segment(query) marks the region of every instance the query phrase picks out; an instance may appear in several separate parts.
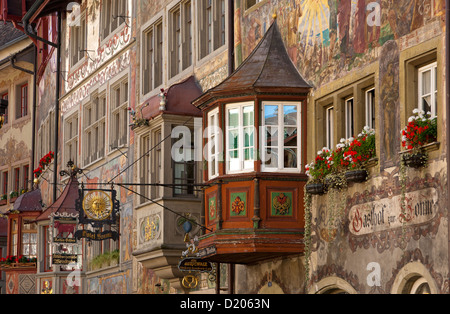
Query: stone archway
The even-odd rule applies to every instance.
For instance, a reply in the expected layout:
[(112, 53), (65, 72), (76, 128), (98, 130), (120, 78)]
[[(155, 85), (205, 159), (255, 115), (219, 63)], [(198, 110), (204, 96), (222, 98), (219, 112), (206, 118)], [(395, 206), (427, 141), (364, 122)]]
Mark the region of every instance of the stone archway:
[(439, 290), (434, 279), (424, 265), (419, 262), (411, 262), (404, 266), (398, 273), (393, 283), (391, 290), (391, 294), (435, 294), (439, 293)]
[(321, 280), (313, 285), (310, 289), (308, 293), (311, 294), (357, 294), (357, 292), (349, 283), (342, 279), (338, 277), (328, 277)]

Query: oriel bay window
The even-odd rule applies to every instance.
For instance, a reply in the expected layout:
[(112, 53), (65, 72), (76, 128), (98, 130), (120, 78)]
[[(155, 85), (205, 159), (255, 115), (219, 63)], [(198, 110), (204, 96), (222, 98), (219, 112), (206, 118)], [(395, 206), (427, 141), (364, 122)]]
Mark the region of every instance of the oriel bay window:
[(301, 167), (300, 152), (300, 112), (301, 103), (289, 102), (263, 102), (263, 117), (262, 121), (263, 131), (263, 150), (262, 171), (300, 171)]
[(18, 216), (19, 217), (11, 217), (10, 228), (10, 248), (9, 255), (17, 256), (21, 255), (25, 256), (29, 258), (35, 258), (37, 253), (37, 227), (35, 222), (33, 222), (34, 219), (30, 217), (30, 218)]
[[(290, 59), (286, 49), (279, 29), (275, 20), (258, 45), (231, 75), (215, 87), (210, 89), (192, 103), (203, 112), (208, 122), (203, 126), (209, 129), (213, 125), (220, 125), (224, 134), (204, 131), (210, 142), (221, 136), (224, 145), (218, 156), (224, 155), (224, 161), (219, 163), (219, 171), (215, 172), (214, 158), (208, 159), (209, 185), (204, 189), (205, 225), (209, 228), (199, 238), (199, 250), (209, 251), (208, 260), (223, 263), (250, 264), (273, 257), (302, 252), (303, 244), (301, 237), (305, 225), (304, 220), (303, 209), (298, 201), (302, 199), (306, 177), (302, 170), (303, 159), (302, 146), (307, 145), (302, 130), (305, 126), (306, 116), (301, 116), (306, 109), (306, 102), (311, 86), (306, 83)], [(211, 180), (212, 173), (218, 176)]]
[(21, 242), (22, 248), (22, 255), (30, 258), (34, 258), (36, 257), (37, 247), (37, 230), (36, 223), (31, 221), (33, 220), (32, 219), (28, 219), (24, 218), (23, 220), (22, 218), (22, 244)]
[(208, 156), (208, 178), (211, 179), (219, 175), (219, 158), (221, 138), (221, 134), (219, 124), (219, 111), (217, 108), (213, 110), (208, 114), (208, 128), (207, 126), (208, 142), (207, 150)]
[(226, 156), (227, 172), (231, 173), (236, 171), (253, 170), (254, 168), (254, 139), (255, 135), (254, 126), (254, 106), (252, 102), (247, 103), (227, 104), (226, 125), (227, 129), (226, 133), (227, 139), (227, 152)]

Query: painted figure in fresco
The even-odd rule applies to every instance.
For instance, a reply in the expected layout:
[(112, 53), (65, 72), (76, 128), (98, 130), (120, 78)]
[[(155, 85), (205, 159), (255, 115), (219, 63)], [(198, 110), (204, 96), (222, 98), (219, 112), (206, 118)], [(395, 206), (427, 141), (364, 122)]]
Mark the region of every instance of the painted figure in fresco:
[(338, 0), (338, 14), (339, 36), (340, 42), (341, 60), (351, 56), (350, 43), (350, 29), (351, 7), (351, 0)]
[(383, 116), (382, 117), (382, 124), (384, 131), (384, 136), (382, 142), (382, 157), (383, 155), (382, 165), (386, 167), (390, 166), (395, 160), (397, 156), (398, 143), (394, 135), (398, 133), (397, 127), (398, 103), (399, 91), (398, 93), (399, 75), (399, 66), (398, 47), (395, 41), (391, 40), (384, 45), (381, 53), (384, 57), (380, 65), (380, 88), (381, 92), (380, 97), (380, 104), (382, 107)]
[[(377, 25), (375, 24), (371, 25), (370, 26), (368, 22), (366, 26), (367, 28), (367, 38), (368, 48), (373, 48), (379, 46), (379, 42), (380, 36), (381, 25)], [(379, 0), (375, 2), (381, 7), (380, 1), (382, 0)]]
[(329, 50), (329, 60), (331, 60), (334, 54), (336, 42), (337, 40), (337, 28), (338, 30), (337, 23), (337, 0), (328, 0), (329, 14), (329, 39), (330, 43)]
[(288, 53), (292, 61), (297, 64), (298, 29), (299, 19), (302, 15), (301, 5), (299, 0), (291, 0), (289, 5), (290, 9), (288, 16)]
[(385, 1), (386, 7), (389, 7), (388, 16), (388, 20), (392, 31), (396, 39), (401, 37), (422, 26), (424, 22), (424, 15), (429, 16), (431, 11), (431, 7), (430, 0), (406, 0), (402, 1)]
[(363, 53), (367, 50), (366, 41), (366, 7), (365, 0), (358, 0), (357, 4), (355, 22), (353, 43), (354, 53)]

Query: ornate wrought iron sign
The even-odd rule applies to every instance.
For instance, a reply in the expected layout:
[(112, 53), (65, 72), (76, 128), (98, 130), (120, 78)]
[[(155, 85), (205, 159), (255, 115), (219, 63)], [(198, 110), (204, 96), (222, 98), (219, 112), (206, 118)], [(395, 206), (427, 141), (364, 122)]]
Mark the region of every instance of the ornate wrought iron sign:
[[(77, 210), (79, 213), (79, 224), (91, 225), (94, 229), (106, 226), (115, 226), (118, 222), (118, 216), (120, 203), (116, 198), (117, 191), (112, 188), (110, 189), (86, 189), (82, 186), (79, 190), (79, 197), (76, 201), (75, 205)], [(100, 241), (108, 239), (112, 239), (116, 240), (119, 236), (118, 232), (112, 230), (100, 232), (99, 230), (94, 231), (84, 230), (78, 230), (75, 234), (75, 239), (86, 238), (93, 240)]]
[(76, 218), (72, 218), (58, 217), (59, 218), (54, 218), (53, 225), (54, 228), (53, 243), (76, 243), (76, 240), (74, 236), (77, 228), (77, 222)]
[(204, 272), (211, 273), (214, 268), (211, 262), (206, 260), (202, 260), (199, 256), (198, 247), (198, 236), (196, 235), (192, 239), (189, 234), (192, 229), (192, 223), (190, 214), (186, 214), (186, 219), (183, 224), (183, 229), (185, 233), (184, 241), (186, 245), (186, 250), (182, 252), (181, 260), (178, 265), (178, 269), (183, 272), (187, 272), (187, 274), (183, 277), (182, 282), (183, 287), (187, 289), (193, 289), (197, 287), (199, 281), (199, 277), (198, 273)]
[(211, 262), (197, 258), (191, 258), (187, 257), (189, 258), (185, 258), (180, 261), (178, 266), (179, 270), (184, 271), (192, 271), (207, 272), (211, 272), (213, 269)]
[(117, 223), (117, 216), (120, 204), (116, 197), (117, 192), (113, 189), (86, 189), (82, 187), (79, 191), (79, 197), (76, 202), (76, 208), (79, 212), (79, 223), (86, 224), (90, 224), (94, 227), (101, 227), (105, 225), (112, 225)]
[(67, 265), (73, 263), (77, 263), (78, 259), (78, 255), (76, 254), (68, 254), (60, 253), (62, 254), (55, 253), (53, 254), (52, 255), (52, 264), (59, 265)]

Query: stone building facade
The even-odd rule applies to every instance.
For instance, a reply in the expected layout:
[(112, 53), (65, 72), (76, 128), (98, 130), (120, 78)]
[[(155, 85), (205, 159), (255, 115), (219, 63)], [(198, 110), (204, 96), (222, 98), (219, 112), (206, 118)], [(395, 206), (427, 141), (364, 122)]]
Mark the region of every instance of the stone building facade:
[[(38, 35), (52, 41), (61, 40), (60, 59), (56, 48), (38, 50), (37, 91), (35, 125), (11, 123), (22, 130), (24, 146), (12, 145), (29, 163), (28, 174), (38, 166), (38, 161), (51, 150), (56, 156), (38, 177), (33, 188), (41, 192), (44, 213), (54, 205), (60, 206), (73, 185), (100, 189), (108, 186), (115, 190), (120, 203), (119, 240), (80, 241), (75, 267), (48, 264), (50, 252), (45, 238), (54, 224), (52, 215), (38, 221), (38, 258), (35, 279), (36, 292), (73, 293), (286, 293), (448, 293), (449, 277), (446, 108), (445, 0), (439, 0), (320, 0), (200, 1), (178, 0), (85, 0), (75, 2), (57, 1), (64, 9), (41, 16), (33, 24)], [(177, 266), (187, 248), (209, 239), (207, 228), (244, 229), (253, 234), (274, 233), (263, 228), (286, 217), (254, 215), (250, 226), (239, 217), (232, 217), (224, 207), (232, 206), (227, 191), (214, 199), (225, 204), (216, 220), (210, 226), (211, 209), (208, 188), (222, 179), (253, 213), (272, 201), (285, 202), (286, 198), (277, 191), (259, 203), (255, 191), (265, 189), (267, 176), (256, 170), (261, 157), (261, 151), (252, 158), (255, 168), (245, 173), (245, 180), (225, 165), (229, 147), (218, 152), (223, 158), (217, 181), (211, 180), (207, 155), (193, 160), (174, 159), (174, 148), (183, 134), (189, 149), (177, 150), (183, 157), (211, 139), (211, 134), (202, 132), (209, 118), (194, 103), (223, 83), (255, 52), (275, 21), (285, 50), (295, 68), (308, 85), (308, 92), (302, 95), (297, 128), (305, 139), (297, 148), (303, 153), (289, 177), (300, 187), (310, 182), (307, 169), (318, 156), (351, 143), (364, 129), (374, 133), (375, 153), (364, 166), (368, 176), (358, 183), (345, 182), (340, 188), (328, 187), (324, 194), (313, 195), (297, 188), (290, 214), (302, 224), (302, 232), (286, 226), (284, 232), (297, 235), (298, 250), (287, 255), (259, 254), (256, 262), (219, 260), (219, 245), (209, 253), (201, 252), (207, 258), (215, 255), (213, 272), (198, 274), (192, 286)], [(436, 118), (437, 136), (422, 148), (428, 155), (421, 168), (405, 167), (403, 160), (411, 151), (403, 142), (402, 131), (420, 109)], [(0, 80), (0, 89), (27, 80), (33, 85), (32, 76), (0, 65), (0, 72), (12, 73), (13, 81)], [(229, 120), (219, 96), (210, 101), (219, 103), (217, 119), (224, 125)], [(263, 97), (293, 97), (294, 92), (281, 89), (265, 93)], [(74, 178), (59, 171), (66, 170), (69, 160), (81, 170)], [(77, 288), (63, 281), (79, 267)], [(6, 123), (0, 130), (0, 149), (10, 147), (4, 134)], [(271, 178), (277, 177), (276, 188), (282, 188), (283, 171), (274, 171)], [(36, 134), (34, 153), (26, 154), (32, 147), (28, 134)], [(115, 251), (119, 253), (102, 264), (99, 259)], [(240, 186), (248, 177), (255, 181), (240, 191)], [(240, 250), (245, 238), (233, 242)], [(11, 215), (10, 208), (1, 208), (3, 214)], [(51, 9), (39, 0), (43, 12)], [(250, 101), (244, 93), (232, 95)], [(12, 166), (0, 163), (0, 171)]]

